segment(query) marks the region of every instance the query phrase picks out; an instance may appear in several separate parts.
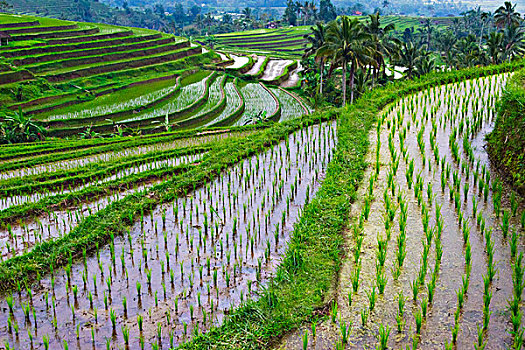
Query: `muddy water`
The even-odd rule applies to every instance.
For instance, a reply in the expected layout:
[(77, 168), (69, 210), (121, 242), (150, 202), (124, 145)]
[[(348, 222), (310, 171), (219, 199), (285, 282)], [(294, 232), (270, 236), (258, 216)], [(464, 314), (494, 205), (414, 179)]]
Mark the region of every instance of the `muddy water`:
[[(345, 233), (348, 256), (341, 271), (337, 299), (339, 311), (335, 325), (329, 320), (317, 325), (317, 335), (314, 340), (309, 329), (309, 348), (323, 349), (332, 348), (341, 341), (340, 324), (351, 322), (348, 348), (369, 348), (378, 345), (380, 326), (391, 328), (387, 346), (394, 348), (412, 347), (415, 338), (420, 349), (441, 349), (452, 342), (452, 329), (455, 324), (455, 312), (459, 309), (459, 329), (456, 345), (457, 349), (472, 348), (478, 341), (478, 327), (483, 328), (483, 302), (484, 289), (483, 276), (487, 275), (488, 258), (485, 233), (492, 229), (496, 274), (488, 289), (492, 296), (489, 307), (491, 314), (488, 328), (480, 335), (487, 349), (506, 349), (512, 344), (509, 304), (513, 288), (509, 239), (504, 240), (501, 228), (501, 219), (494, 214), (493, 193), (489, 189), (487, 201), (474, 183), (475, 171), (480, 178), (484, 166), (493, 181), (496, 177), (496, 170), (492, 169), (483, 145), (484, 136), (491, 130), (494, 120), (494, 103), (508, 77), (504, 75), (438, 87), (406, 98), (385, 112), (385, 121), (380, 129), (379, 172), (375, 178), (377, 134), (371, 134), (371, 149), (368, 159), (371, 165), (360, 191), (360, 200), (353, 206), (351, 228)], [(370, 295), (380, 287), (377, 281), (378, 241), (387, 238), (385, 192), (396, 210), (386, 251), (386, 263), (383, 269), (386, 280), (384, 295), (378, 295), (374, 309), (370, 311)], [(357, 219), (363, 210), (370, 177), (375, 177), (369, 220), (364, 220), (360, 264), (361, 268), (358, 291), (354, 292), (352, 285), (356, 269), (354, 254), (359, 236), (353, 232)], [(400, 196), (407, 207), (406, 240), (406, 257), (398, 279), (393, 279), (396, 268), (397, 238), (400, 234)], [(424, 224), (424, 211), (428, 211), (428, 227), (431, 233), (427, 267), (414, 302), (412, 284), (417, 280), (423, 265), (423, 248), (427, 241)], [(477, 120), (480, 124), (479, 130), (465, 132), (455, 138), (459, 149), (456, 161), (449, 140), (450, 134), (468, 121), (472, 125)], [(286, 349), (302, 348), (302, 337), (309, 325), (284, 338), (281, 346)], [(412, 160), (414, 165), (414, 184), (419, 175), (423, 190), (419, 200), (413, 183), (409, 189), (406, 175)], [(397, 330), (398, 300), (400, 293), (407, 299), (403, 311), (401, 332)], [(459, 211), (455, 206), (455, 201), (450, 199), (450, 189), (454, 187), (453, 176), (457, 175), (459, 186)], [(462, 287), (465, 276), (469, 276), (463, 306), (458, 308), (457, 292)], [(423, 304), (427, 305), (426, 317), (422, 317), (421, 336), (416, 336), (415, 314), (423, 313)], [(464, 229), (469, 228), (468, 240), (471, 254), (470, 273), (467, 273), (466, 255), (468, 250), (464, 240)], [(389, 133), (400, 165), (394, 175), (392, 153), (389, 148)], [(468, 142), (473, 150), (470, 163), (462, 144), (463, 134), (468, 135)], [(510, 206), (511, 189), (503, 188), (503, 206), (507, 211)], [(432, 277), (435, 270), (436, 284), (432, 302), (427, 304)], [(441, 188), (441, 175), (446, 173), (446, 167), (450, 167), (450, 175), (443, 192)], [(443, 252), (440, 262), (436, 264), (436, 247), (439, 239)], [(520, 230), (518, 216), (510, 219), (510, 228)], [(485, 228), (476, 224), (478, 214), (485, 219)], [(400, 135), (406, 131), (403, 143), (405, 156), (401, 150)], [(524, 241), (519, 239), (518, 252), (524, 252)], [(421, 143), (424, 151), (420, 150), (417, 134), (421, 131)], [(432, 147), (431, 138), (435, 141), (437, 161)], [(438, 236), (438, 222), (443, 222), (443, 229)], [(523, 200), (517, 211), (519, 216), (524, 209)], [(367, 315), (367, 321), (363, 324), (361, 313)], [(349, 293), (352, 297), (352, 303), (349, 307)], [(465, 196), (465, 183), (469, 186)], [(474, 200), (478, 205), (474, 211)]]
[[(1, 302), (0, 325), (0, 337), (19, 349), (32, 348), (28, 330), (33, 337), (33, 348), (42, 348), (43, 336), (49, 337), (52, 348), (58, 348), (61, 340), (65, 339), (71, 348), (104, 348), (108, 338), (112, 349), (125, 348), (124, 332), (129, 328), (129, 348), (140, 348), (141, 338), (147, 350), (160, 343), (163, 348), (180, 343), (197, 331), (202, 331), (221, 322), (227, 312), (247, 298), (256, 296), (256, 292), (268, 279), (286, 248), (287, 242), (306, 200), (315, 195), (335, 145), (335, 123), (303, 129), (266, 152), (248, 159), (222, 174), (215, 180), (176, 202), (160, 206), (134, 224), (127, 237), (117, 237), (109, 247), (100, 248), (99, 253), (88, 257), (83, 261), (73, 263), (69, 281), (65, 270), (56, 270), (54, 279), (47, 275), (32, 292), (32, 304), (26, 293), (14, 294), (14, 311), (11, 317), (6, 299)], [(18, 336), (9, 330), (8, 317), (19, 326)], [(28, 302), (30, 306), (29, 319), (25, 318), (23, 309)], [(139, 330), (137, 315), (143, 318), (143, 329)], [(111, 318), (112, 310), (115, 316), (115, 328), (113, 329)], [(76, 287), (78, 291), (75, 299), (73, 291)], [(136, 290), (140, 282), (140, 293)], [(91, 293), (93, 302), (88, 301)]]

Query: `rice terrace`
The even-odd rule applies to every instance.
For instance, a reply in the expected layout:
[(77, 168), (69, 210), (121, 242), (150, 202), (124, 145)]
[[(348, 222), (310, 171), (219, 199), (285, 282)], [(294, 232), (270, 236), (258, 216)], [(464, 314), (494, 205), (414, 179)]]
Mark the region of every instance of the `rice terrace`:
[(524, 348), (525, 223), (525, 21), (514, 3), (469, 8), (460, 2), (372, 1), (365, 5), (346, 0), (313, 2), (232, 0), (231, 4), (155, 1), (0, 0), (0, 349), (520, 349)]

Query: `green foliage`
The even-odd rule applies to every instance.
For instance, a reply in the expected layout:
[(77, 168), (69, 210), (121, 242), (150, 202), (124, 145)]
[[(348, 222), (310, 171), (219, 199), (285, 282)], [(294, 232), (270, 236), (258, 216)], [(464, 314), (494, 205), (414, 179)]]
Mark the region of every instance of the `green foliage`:
[(509, 181), (513, 184), (520, 193), (525, 193), (525, 84), (525, 69), (514, 75), (509, 82), (498, 104), (498, 113), (493, 132), (487, 136), (489, 154), (507, 176)]
[(19, 111), (14, 113), (7, 113), (0, 117), (3, 121), (0, 122), (0, 143), (12, 143), (31, 142), (44, 139), (44, 129), (33, 121), (31, 117), (26, 117), (20, 108)]

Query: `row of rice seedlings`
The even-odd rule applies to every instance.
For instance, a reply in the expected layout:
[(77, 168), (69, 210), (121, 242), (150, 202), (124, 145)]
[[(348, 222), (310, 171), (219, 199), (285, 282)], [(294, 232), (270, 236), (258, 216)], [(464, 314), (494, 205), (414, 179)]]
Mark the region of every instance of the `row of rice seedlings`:
[[(108, 248), (96, 247), (94, 254), (84, 253), (80, 262), (74, 262), (72, 256), (64, 269), (56, 270), (40, 284), (47, 287), (42, 290), (21, 290), (6, 298), (6, 311), (0, 314), (1, 334), (11, 344), (26, 346), (49, 338), (50, 348), (59, 346), (57, 339), (86, 346), (104, 347), (106, 337), (112, 346), (128, 345), (133, 348), (172, 346), (221, 322), (227, 310), (241, 303), (252, 295), (268, 278), (276, 265), (303, 206), (315, 194), (323, 169), (329, 161), (335, 144), (335, 123), (307, 128), (297, 132), (267, 152), (253, 157), (223, 173), (215, 180), (171, 204), (161, 206), (142, 216), (125, 237), (111, 237)], [(30, 317), (28, 322), (21, 305), (30, 305)]]
[(232, 133), (209, 134), (197, 137), (191, 137), (180, 139), (176, 139), (171, 141), (123, 149), (77, 158), (35, 165), (35, 166), (0, 172), (0, 181), (15, 178), (34, 175), (38, 175), (55, 172), (59, 170), (73, 170), (77, 168), (97, 163), (108, 163), (117, 161), (126, 158), (145, 154), (158, 152), (180, 148), (196, 146), (211, 142), (220, 140), (234, 136), (241, 136), (249, 134), (253, 132), (230, 132)]
[(181, 88), (180, 91), (175, 98), (171, 99), (165, 104), (154, 109), (154, 110), (136, 114), (135, 116), (119, 121), (122, 123), (127, 123), (140, 120), (161, 117), (182, 111), (203, 96), (206, 91), (206, 87), (213, 75), (210, 75), (205, 78), (197, 82), (188, 85)]
[(68, 234), (84, 219), (95, 214), (109, 205), (131, 194), (143, 191), (161, 182), (163, 180), (157, 180), (113, 191), (107, 195), (92, 201), (85, 202), (77, 209), (73, 208), (62, 211), (55, 211), (51, 210), (46, 213), (40, 218), (28, 218), (24, 221), (20, 221), (15, 225), (7, 224), (6, 229), (0, 230), (0, 261), (29, 252), (37, 244), (46, 242), (55, 239), (61, 238)]
[(171, 86), (149, 92), (137, 97), (110, 104), (101, 105), (95, 106), (97, 107), (82, 110), (60, 114), (53, 114), (45, 119), (49, 121), (58, 120), (63, 120), (80, 119), (106, 115), (141, 107), (153, 103), (153, 102), (164, 98), (173, 93), (179, 86), (175, 83)]
[(224, 88), (226, 98), (226, 102), (223, 112), (215, 118), (205, 126), (209, 126), (222, 121), (233, 114), (242, 104), (242, 99), (240, 95), (234, 82), (227, 82)]
[(273, 88), (272, 91), (277, 97), (280, 103), (281, 107), (281, 116), (280, 121), (283, 121), (296, 118), (302, 116), (305, 112), (301, 104), (292, 96), (285, 91), (278, 88)]
[(273, 114), (277, 107), (275, 101), (268, 91), (266, 91), (260, 83), (247, 83), (244, 87), (239, 88), (245, 102), (245, 109), (242, 117), (234, 125), (244, 125), (249, 122), (251, 117), (262, 116), (264, 112), (267, 118), (268, 117)]
[(225, 97), (225, 93), (223, 88), (225, 79), (228, 78), (224, 75), (215, 80), (209, 87), (209, 95), (207, 100), (198, 113), (193, 118), (198, 118), (209, 112), (211, 110)]
[[(184, 164), (189, 164), (200, 160), (206, 153), (194, 153), (196, 154), (186, 155), (174, 158), (170, 157), (163, 159), (160, 158), (140, 164), (141, 163), (113, 172), (109, 172), (101, 178), (92, 178), (89, 180), (85, 180), (80, 184), (70, 184), (65, 187), (63, 183), (57, 190), (50, 190), (44, 187), (41, 191), (37, 188), (30, 194), (25, 194), (25, 191), (18, 194), (0, 198), (0, 211), (16, 205), (22, 205), (26, 203), (33, 203), (50, 196), (59, 195), (70, 193), (84, 189), (88, 187), (124, 178), (129, 175), (168, 167), (172, 167)], [(58, 186), (60, 180), (57, 179), (52, 181)]]

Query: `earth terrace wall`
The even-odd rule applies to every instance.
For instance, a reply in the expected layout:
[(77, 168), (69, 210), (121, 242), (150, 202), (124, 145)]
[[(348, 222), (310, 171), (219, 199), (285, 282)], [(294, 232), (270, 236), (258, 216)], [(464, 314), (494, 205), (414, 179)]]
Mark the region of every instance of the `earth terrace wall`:
[(80, 57), (68, 59), (64, 59), (59, 55), (57, 55), (58, 60), (41, 64), (42, 65), (30, 66), (26, 68), (34, 73), (40, 73), (57, 69), (68, 68), (104, 62), (117, 61), (121, 60), (154, 55), (166, 52), (178, 50), (189, 46), (189, 42), (181, 42), (181, 43), (161, 45), (146, 49), (136, 49), (125, 52), (120, 52), (114, 53), (110, 52), (106, 54), (97, 55), (85, 57)]
[(73, 37), (54, 40), (48, 40), (46, 45), (58, 45), (63, 44), (84, 42), (101, 40), (115, 38), (120, 38), (129, 36), (133, 35), (133, 31), (128, 30), (126, 31), (117, 32), (106, 34), (95, 35), (87, 36), (73, 36)]
[(128, 45), (123, 44), (101, 48), (85, 49), (81, 49), (77, 51), (61, 52), (60, 51), (54, 52), (52, 51), (43, 55), (31, 56), (19, 59), (15, 59), (12, 63), (17, 66), (28, 65), (36, 63), (52, 61), (73, 58), (96, 55), (111, 53), (115, 52), (146, 48), (175, 42), (174, 38), (170, 37), (169, 38), (155, 39)]
[(87, 49), (100, 47), (120, 45), (130, 43), (159, 39), (163, 36), (160, 34), (156, 34), (141, 36), (132, 36), (119, 39), (113, 39), (102, 41), (85, 42), (76, 44), (65, 44), (54, 46), (48, 46), (29, 49), (24, 49), (13, 51), (2, 52), (1, 55), (7, 58), (52, 53), (67, 51)]
[(36, 20), (37, 21), (26, 22), (22, 22), (6, 23), (0, 24), (0, 28), (10, 28), (23, 27), (36, 26), (40, 25), (40, 22)]
[(78, 24), (71, 24), (73, 25), (53, 26), (44, 27), (36, 26), (24, 28), (19, 28), (3, 30), (1, 31), (10, 35), (22, 34), (31, 33), (46, 32), (61, 31), (66, 30), (77, 29), (78, 28)]
[(291, 240), (275, 275), (282, 278), (276, 277), (259, 296), (258, 300), (249, 300), (238, 308), (231, 311), (221, 326), (211, 329), (208, 333), (199, 334), (190, 341), (181, 345), (178, 349), (269, 349), (275, 341), (286, 333), (298, 327), (304, 322), (317, 319), (323, 312), (330, 303), (330, 292), (340, 267), (344, 250), (341, 233), (348, 221), (351, 205), (356, 198), (357, 187), (361, 185), (364, 171), (368, 165), (365, 161), (369, 146), (368, 134), (383, 108), (405, 96), (433, 86), (510, 71), (524, 66), (524, 61), (516, 63), (448, 72), (432, 73), (416, 80), (399, 82), (367, 92), (352, 105), (345, 108), (327, 110), (314, 113), (308, 118), (315, 120), (338, 118), (338, 144), (332, 160), (329, 164), (323, 184), (311, 202), (305, 206), (299, 221), (295, 226)]
[(33, 79), (34, 77), (32, 73), (26, 70), (19, 70), (17, 71), (16, 71), (5, 73), (0, 74), (0, 85), (13, 83), (21, 81)]
[(207, 122), (212, 118), (216, 116), (221, 113), (224, 109), (226, 105), (226, 94), (224, 88), (227, 81), (227, 77), (224, 77), (220, 87), (221, 94), (221, 98), (219, 102), (211, 109), (208, 112), (200, 114), (198, 112), (196, 115), (178, 122), (177, 121), (178, 126), (182, 128), (197, 127), (202, 125)]
[(201, 47), (190, 47), (190, 48), (165, 55), (153, 57), (147, 57), (142, 59), (124, 62), (109, 64), (101, 66), (81, 69), (69, 72), (46, 76), (47, 80), (51, 82), (56, 82), (94, 75), (104, 73), (131, 68), (136, 68), (144, 66), (157, 64), (168, 61), (172, 61), (180, 59), (184, 57), (198, 54), (202, 52)]
[(31, 34), (14, 36), (10, 36), (12, 41), (20, 41), (33, 40), (55, 38), (72, 37), (76, 36), (89, 35), (99, 33), (99, 28), (92, 28), (88, 29), (77, 30), (50, 32)]

